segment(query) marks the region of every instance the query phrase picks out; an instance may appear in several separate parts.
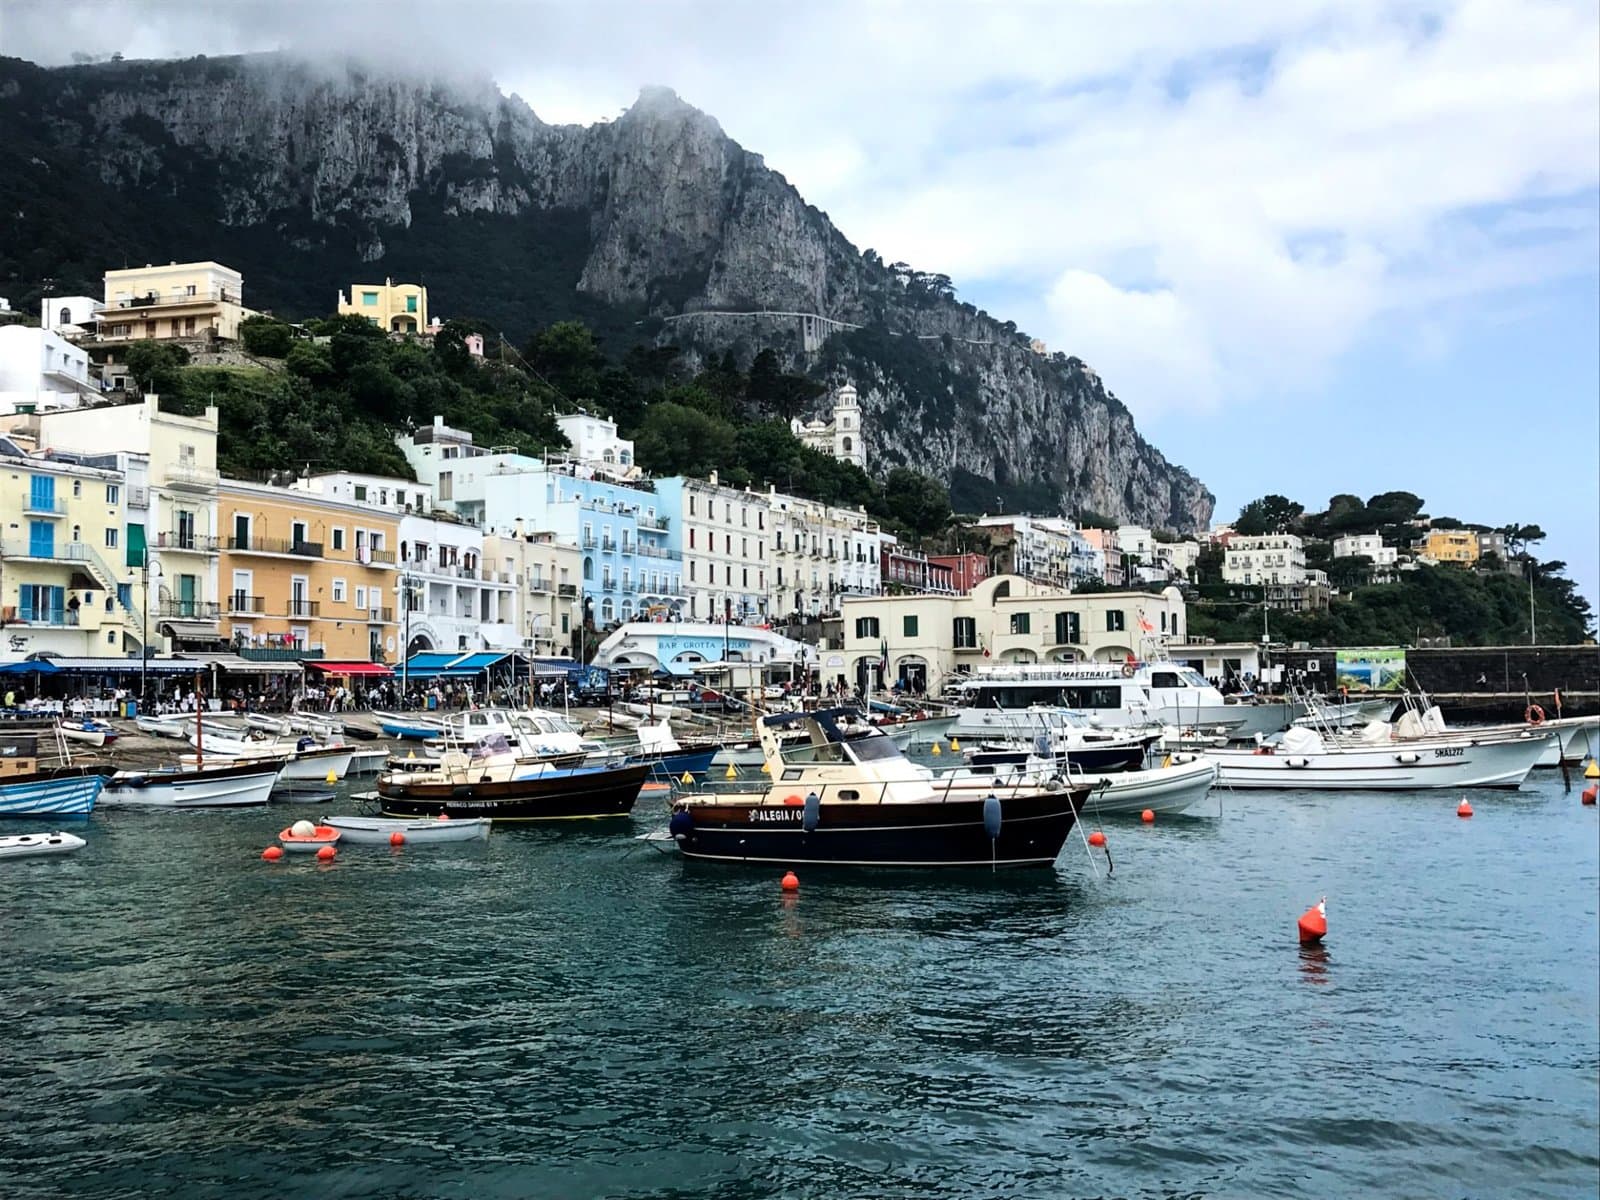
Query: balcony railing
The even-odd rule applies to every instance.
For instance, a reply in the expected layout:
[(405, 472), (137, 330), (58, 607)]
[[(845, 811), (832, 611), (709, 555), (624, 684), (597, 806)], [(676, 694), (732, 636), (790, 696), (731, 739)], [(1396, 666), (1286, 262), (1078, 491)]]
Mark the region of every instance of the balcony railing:
[(221, 606), (216, 602), (205, 602), (194, 600), (166, 600), (159, 603), (155, 615), (166, 618), (205, 620), (216, 619), (221, 615)]
[(593, 534), (586, 534), (582, 536), (581, 543), (582, 547), (592, 549), (597, 545), (597, 540)]
[(617, 548), (617, 542), (613, 539), (609, 537), (604, 537), (601, 542), (601, 550), (608, 552), (614, 552)]
[(97, 304), (94, 309), (95, 315), (139, 309), (217, 303), (242, 304), (241, 294), (224, 288), (197, 289), (194, 293), (178, 292), (165, 295), (158, 292), (150, 292), (128, 297), (120, 297), (110, 304)]
[(321, 558), (323, 554), (323, 543), (280, 538), (260, 537), (239, 538), (230, 536), (227, 543), (230, 551), (245, 553), (261, 553)]
[(394, 566), (396, 562), (396, 556), (395, 551), (373, 548), (367, 549), (367, 561), (373, 564)]
[(682, 554), (643, 543), (639, 543), (637, 547), (637, 553), (646, 557), (664, 559), (681, 560)]
[(256, 615), (265, 614), (265, 597), (248, 595), (241, 593), (235, 593), (226, 600), (226, 610), (229, 616), (246, 615)]
[(637, 518), (637, 523), (641, 528), (665, 531), (668, 527), (668, 518), (661, 516), (652, 517), (641, 514)]
[(218, 471), (213, 467), (207, 467), (191, 462), (180, 461), (168, 465), (162, 475), (162, 479), (165, 484), (172, 487), (209, 489), (216, 486), (219, 478)]
[(287, 603), (286, 616), (293, 617), (314, 618), (320, 616), (320, 601), (291, 598)]
[(531, 593), (548, 593), (551, 589), (551, 582), (539, 576), (533, 576), (528, 579), (527, 587)]
[(23, 508), (24, 513), (28, 515), (58, 517), (65, 515), (66, 511), (65, 499), (55, 498), (48, 499), (30, 494), (24, 503)]
[(567, 583), (558, 584), (557, 593), (559, 597), (568, 598), (575, 598), (578, 593), (576, 585)]
[(156, 537), (156, 548), (170, 550), (203, 553), (214, 553), (218, 551), (222, 539), (215, 535), (180, 531), (159, 532)]
[(394, 619), (394, 609), (390, 607), (375, 607), (368, 610), (368, 622), (392, 623)]

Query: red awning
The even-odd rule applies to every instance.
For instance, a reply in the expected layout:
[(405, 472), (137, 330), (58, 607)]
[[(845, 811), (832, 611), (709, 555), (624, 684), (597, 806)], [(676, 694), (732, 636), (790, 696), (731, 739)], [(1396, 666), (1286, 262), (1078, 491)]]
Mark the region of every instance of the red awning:
[(392, 670), (383, 664), (353, 661), (349, 662), (331, 661), (307, 661), (303, 664), (308, 668), (334, 675), (355, 676), (389, 676), (393, 674)]

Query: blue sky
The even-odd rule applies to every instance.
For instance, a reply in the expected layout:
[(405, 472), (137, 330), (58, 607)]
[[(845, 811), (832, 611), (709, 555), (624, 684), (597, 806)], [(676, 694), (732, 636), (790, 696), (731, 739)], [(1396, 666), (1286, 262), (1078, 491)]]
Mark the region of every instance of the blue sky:
[(481, 0), (464, 21), (451, 5), (172, 0), (9, 0), (6, 52), (58, 63), (74, 50), (156, 56), (275, 48), (362, 55), (437, 74), (491, 77), (554, 123), (613, 119), (646, 83), (670, 85), (786, 176), (859, 246), (953, 278), (962, 296), (1093, 365), (1161, 450), (1208, 482), (1224, 518), (1253, 496), (1276, 490), (1317, 508), (1334, 492), (1418, 491), (1432, 512), (1492, 523), (1540, 523), (1550, 534), (1543, 556), (1566, 559), (1590, 600), (1600, 598), (1600, 480), (1600, 14), (1592, 0), (1240, 0), (1212, 5), (1144, 0), (984, 3), (818, 0), (802, 5), (596, 0), (585, 5)]

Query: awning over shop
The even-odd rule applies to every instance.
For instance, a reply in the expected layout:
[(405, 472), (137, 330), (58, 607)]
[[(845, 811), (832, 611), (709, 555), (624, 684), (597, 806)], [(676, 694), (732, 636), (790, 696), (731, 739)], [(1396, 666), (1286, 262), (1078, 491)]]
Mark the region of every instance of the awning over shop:
[[(38, 670), (42, 673), (70, 672), (90, 674), (140, 673), (141, 667), (140, 659), (123, 657), (77, 657), (53, 656), (49, 658), (32, 659), (6, 664), (0, 670), (9, 674), (26, 674)], [(147, 667), (149, 673), (194, 672), (194, 663), (175, 661), (169, 658), (152, 658)]]
[(406, 663), (406, 674), (414, 676), (465, 678), (479, 675), (497, 665), (515, 657), (511, 652), (489, 651), (453, 654), (434, 651), (414, 654)]
[(384, 664), (359, 661), (322, 661), (305, 661), (304, 666), (309, 669), (332, 675), (356, 677), (357, 676), (392, 676), (393, 670)]
[(215, 640), (220, 637), (219, 628), (217, 621), (171, 619), (161, 619), (157, 627), (161, 635), (180, 640)]
[(301, 670), (301, 663), (293, 661), (252, 661), (230, 653), (196, 653), (187, 653), (181, 661), (186, 662), (190, 671), (215, 668), (227, 674), (294, 674)]

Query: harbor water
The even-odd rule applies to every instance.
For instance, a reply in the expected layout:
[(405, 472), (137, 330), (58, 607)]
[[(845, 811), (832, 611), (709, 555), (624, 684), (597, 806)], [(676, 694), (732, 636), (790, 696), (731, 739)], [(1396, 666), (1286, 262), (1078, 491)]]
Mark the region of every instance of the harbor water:
[[(497, 830), (486, 844), (345, 849), (334, 863), (259, 861), (258, 854), (305, 806), (213, 813), (103, 812), (78, 825), (89, 846), (67, 859), (0, 864), (1, 998), (8, 1040), (0, 1062), (0, 1195), (8, 1197), (549, 1197), (1593, 1196), (1600, 1176), (1597, 815), (1547, 771), (1519, 793), (1477, 793), (1470, 821), (1454, 815), (1459, 795), (1213, 793), (1198, 816), (1104, 822), (1115, 872), (1075, 834), (1054, 870), (1009, 874), (813, 872), (785, 899), (773, 870), (684, 864), (633, 838), (665, 819), (657, 800), (630, 821)], [(1295, 917), (1326, 894), (1331, 931), (1321, 951), (1296, 945)]]

